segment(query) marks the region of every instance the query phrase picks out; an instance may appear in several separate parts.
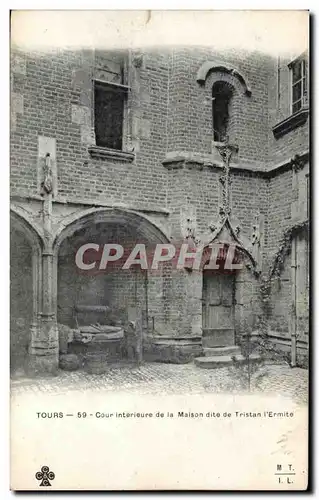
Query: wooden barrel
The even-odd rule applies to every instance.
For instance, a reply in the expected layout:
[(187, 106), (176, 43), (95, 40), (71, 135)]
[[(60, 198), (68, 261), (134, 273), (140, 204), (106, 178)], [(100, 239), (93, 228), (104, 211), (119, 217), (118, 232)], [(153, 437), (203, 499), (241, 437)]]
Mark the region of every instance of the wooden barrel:
[(94, 374), (101, 374), (106, 372), (108, 364), (108, 355), (100, 351), (97, 352), (89, 352), (85, 355), (84, 360), (84, 368), (87, 373)]
[(79, 357), (75, 354), (61, 354), (59, 360), (59, 367), (64, 370), (69, 371), (74, 371), (80, 368), (80, 362)]

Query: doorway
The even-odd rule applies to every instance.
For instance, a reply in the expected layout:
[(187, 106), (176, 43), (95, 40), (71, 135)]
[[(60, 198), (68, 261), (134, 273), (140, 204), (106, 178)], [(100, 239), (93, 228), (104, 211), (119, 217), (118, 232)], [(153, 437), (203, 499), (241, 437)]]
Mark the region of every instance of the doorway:
[(203, 344), (206, 347), (220, 347), (233, 346), (235, 342), (234, 313), (235, 297), (235, 273), (218, 273), (207, 270), (203, 274), (202, 316), (203, 326)]

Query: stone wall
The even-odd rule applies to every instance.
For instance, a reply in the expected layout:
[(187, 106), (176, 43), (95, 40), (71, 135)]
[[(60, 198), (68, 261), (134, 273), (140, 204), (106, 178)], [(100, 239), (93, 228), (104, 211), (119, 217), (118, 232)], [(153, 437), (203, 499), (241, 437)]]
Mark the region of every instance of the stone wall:
[[(84, 207), (121, 205), (132, 209), (153, 211), (163, 219), (165, 210), (165, 227), (173, 242), (180, 244), (189, 230), (201, 240), (209, 235), (211, 222), (218, 219), (221, 202), (221, 188), (222, 162), (212, 154), (212, 115), (211, 86), (218, 77), (234, 85), (236, 95), (231, 111), (231, 141), (238, 146), (238, 155), (231, 160), (230, 214), (238, 223), (240, 239), (251, 242), (255, 226), (260, 234), (260, 270), (266, 274), (271, 267), (282, 236), (302, 211), (305, 219), (305, 169), (301, 169), (296, 181), (290, 160), (296, 154), (303, 154), (308, 148), (308, 122), (275, 139), (272, 127), (289, 116), (288, 62), (254, 52), (249, 53), (229, 51), (220, 53), (208, 48), (174, 47), (163, 51), (156, 49), (131, 53), (128, 65), (127, 83), (131, 86), (127, 96), (124, 150), (127, 154), (94, 154), (94, 105), (92, 80), (96, 66), (94, 50), (58, 50), (46, 53), (12, 50), (11, 111), (11, 195), (27, 207), (30, 218), (42, 224), (41, 184), (43, 180), (43, 160), (46, 152), (50, 152), (53, 174), (53, 228), (62, 227), (63, 214), (79, 213)], [(174, 272), (169, 265), (163, 266), (158, 274), (146, 276), (133, 270), (104, 276), (75, 276), (72, 267), (72, 253), (66, 241), (60, 249), (59, 258), (58, 320), (71, 325), (73, 304), (79, 301), (110, 301), (115, 309), (137, 307), (148, 312), (149, 320), (154, 331), (171, 335), (198, 334), (201, 328), (201, 275), (183, 270)], [(244, 329), (252, 310), (259, 314), (259, 297), (258, 280), (249, 269), (237, 276), (236, 328)], [(288, 317), (280, 309), (287, 311), (291, 300), (291, 263), (287, 256), (280, 289), (273, 286), (273, 326), (287, 332)], [(205, 82), (198, 81), (198, 71), (206, 61), (226, 70), (208, 72)], [(127, 234), (136, 235), (136, 227), (126, 227)], [(114, 234), (105, 234), (108, 240), (114, 240)], [(92, 235), (82, 233), (82, 240)], [(100, 233), (94, 235), (101, 244)], [(31, 202), (26, 198), (38, 198)]]
[(268, 154), (268, 146), (266, 138), (268, 127), (268, 91), (267, 87), (268, 77), (268, 64), (269, 58), (262, 54), (233, 51), (218, 52), (208, 48), (179, 48), (171, 51), (170, 66), (169, 108), (168, 137), (168, 151), (186, 150), (192, 152), (211, 153), (212, 119), (211, 87), (208, 80), (207, 85), (200, 85), (196, 80), (197, 73), (202, 64), (208, 61), (216, 62), (217, 67), (221, 63), (231, 68), (236, 68), (248, 81), (252, 90), (251, 98), (242, 94), (240, 105), (237, 110), (235, 133), (236, 142), (239, 147), (239, 155), (242, 160), (255, 162), (257, 164), (265, 162)]
[(166, 173), (161, 163), (162, 156), (166, 146), (167, 87), (168, 81), (167, 58), (165, 54), (155, 53), (146, 58), (144, 66), (140, 69), (130, 65), (132, 89), (128, 97), (132, 135), (132, 142), (136, 154), (134, 162), (126, 162), (123, 158), (113, 159), (93, 159), (88, 152), (88, 147), (95, 141), (92, 137), (93, 117), (92, 109), (93, 103), (92, 80), (94, 65), (94, 53), (89, 51), (54, 51), (48, 53), (12, 51), (12, 92), (13, 112), (11, 146), (11, 193), (39, 194), (38, 168), (38, 135), (55, 141), (58, 185), (58, 197), (70, 199), (133, 203), (140, 202), (156, 205), (166, 204)]
[[(140, 265), (133, 265), (128, 269), (123, 269), (124, 263), (137, 243), (145, 245), (149, 268), (154, 254), (154, 245), (142, 238), (129, 227), (100, 223), (96, 225), (87, 226), (62, 242), (59, 252), (58, 265), (58, 322), (74, 327), (76, 326), (75, 310), (76, 306), (86, 305), (91, 306), (108, 306), (111, 310), (104, 317), (98, 314), (92, 314), (86, 318), (77, 314), (79, 323), (110, 322), (119, 321), (126, 325), (128, 320), (137, 317), (142, 317), (144, 321), (143, 327), (155, 328), (162, 330), (164, 324), (170, 324), (170, 314), (165, 314), (165, 305), (169, 299), (165, 295), (166, 284), (165, 277), (161, 267), (156, 271), (141, 270)], [(75, 256), (78, 249), (85, 243), (95, 243), (100, 245), (101, 252), (94, 251), (88, 254), (88, 262), (97, 262), (95, 270), (80, 270), (75, 263)], [(103, 247), (106, 243), (119, 244), (124, 247), (124, 255), (119, 261), (109, 262), (105, 270), (100, 270), (99, 265)]]

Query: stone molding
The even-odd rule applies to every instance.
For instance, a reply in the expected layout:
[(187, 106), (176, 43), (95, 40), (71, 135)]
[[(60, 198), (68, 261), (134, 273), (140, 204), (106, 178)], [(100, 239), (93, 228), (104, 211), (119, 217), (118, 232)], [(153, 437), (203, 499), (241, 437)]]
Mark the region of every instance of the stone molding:
[(42, 227), (32, 218), (32, 214), (27, 210), (22, 207), (15, 204), (11, 203), (10, 209), (10, 213), (14, 219), (18, 223), (22, 224), (23, 230), (22, 232), (29, 238), (30, 243), (34, 246), (37, 241), (39, 248), (44, 247), (44, 232)]
[(94, 158), (103, 159), (118, 160), (126, 162), (133, 162), (135, 158), (135, 153), (126, 151), (114, 150), (94, 145), (88, 146), (88, 151), (91, 157)]
[(58, 255), (59, 248), (63, 240), (74, 233), (75, 231), (91, 224), (104, 223), (114, 223), (126, 225), (127, 224), (139, 230), (140, 234), (144, 236), (149, 241), (155, 240), (160, 243), (169, 243), (170, 239), (164, 228), (144, 213), (139, 212), (122, 208), (91, 207), (79, 211), (73, 212), (62, 220), (57, 226), (53, 235), (53, 246), (54, 255)]
[[(88, 199), (82, 200), (75, 198), (58, 196), (52, 200), (53, 206), (58, 205), (67, 205), (70, 207), (74, 206), (83, 208), (87, 207), (94, 208), (92, 207), (103, 208), (116, 208), (126, 210), (160, 215), (166, 217), (170, 215), (171, 211), (166, 208), (160, 206), (152, 205), (147, 206), (142, 204), (131, 205), (123, 203), (116, 203), (104, 202), (100, 200)], [(17, 194), (11, 196), (12, 203), (26, 202), (28, 201), (43, 202), (43, 197), (39, 195), (32, 195), (25, 193)], [(13, 211), (15, 211), (15, 207), (13, 204)]]
[(276, 139), (278, 139), (293, 130), (305, 124), (308, 118), (309, 112), (309, 108), (304, 108), (283, 120), (277, 124), (272, 128), (273, 134)]
[[(216, 155), (195, 152), (183, 151), (178, 151), (176, 152), (168, 152), (162, 162), (163, 166), (169, 170), (173, 170), (186, 168), (191, 169), (193, 168), (201, 170), (205, 167), (215, 168), (219, 169), (223, 168), (223, 162), (216, 159)], [(267, 168), (263, 165), (259, 163), (259, 167), (255, 167), (254, 164), (246, 164), (240, 161), (230, 161), (230, 169), (234, 171), (240, 171), (267, 178), (274, 177), (278, 172), (289, 170), (295, 167), (295, 157), (298, 156), (298, 161), (305, 165), (309, 158), (309, 151), (305, 151), (299, 154), (284, 160), (271, 168)]]
[(237, 69), (227, 65), (226, 63), (219, 61), (206, 61), (202, 65), (197, 72), (196, 81), (200, 84), (204, 86), (209, 73), (217, 71), (223, 73), (228, 74), (232, 77), (238, 80), (243, 88), (244, 92), (247, 96), (251, 96), (251, 89), (248, 83), (247, 78), (242, 75)]
[(211, 244), (215, 242), (221, 242), (225, 244), (234, 244), (238, 250), (242, 252), (248, 258), (249, 262), (246, 267), (252, 270), (255, 277), (259, 276), (261, 271), (259, 263), (253, 256), (251, 242), (243, 235), (239, 236), (241, 231), (238, 222), (233, 218), (227, 215), (228, 216), (223, 217), (218, 221), (213, 221), (210, 225), (210, 235), (205, 237), (200, 247), (204, 250)]

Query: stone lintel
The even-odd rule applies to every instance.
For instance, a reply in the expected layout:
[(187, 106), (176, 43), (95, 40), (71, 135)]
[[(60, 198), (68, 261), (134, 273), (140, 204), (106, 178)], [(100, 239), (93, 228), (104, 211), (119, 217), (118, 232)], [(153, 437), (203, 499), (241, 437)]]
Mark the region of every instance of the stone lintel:
[(114, 150), (102, 147), (92, 145), (88, 147), (88, 151), (92, 158), (116, 160), (126, 162), (132, 162), (135, 158), (135, 153), (126, 151)]

